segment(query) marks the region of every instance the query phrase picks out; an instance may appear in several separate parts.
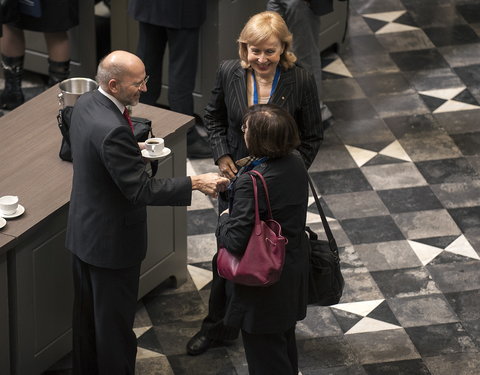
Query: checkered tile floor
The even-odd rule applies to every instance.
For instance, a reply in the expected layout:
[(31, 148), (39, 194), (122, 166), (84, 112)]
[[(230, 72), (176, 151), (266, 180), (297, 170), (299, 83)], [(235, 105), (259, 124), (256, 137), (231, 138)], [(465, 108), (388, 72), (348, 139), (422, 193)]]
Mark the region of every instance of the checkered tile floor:
[[(300, 370), (305, 374), (384, 374), (479, 375), (480, 371), (480, 132), (480, 3), (476, 0), (351, 0), (348, 38), (340, 53), (324, 55), (324, 99), (337, 121), (326, 132), (326, 138), (310, 171), (319, 192), (341, 251), (346, 287), (341, 303), (331, 307), (309, 307), (307, 318), (297, 325)], [(215, 202), (197, 193), (188, 212), (189, 281), (177, 290), (162, 284), (139, 303), (136, 324), (139, 345), (137, 374), (248, 374), (240, 340), (226, 347), (215, 347), (197, 358), (186, 355), (185, 344), (198, 329), (206, 313), (211, 277), (210, 261), (215, 249), (214, 231), (216, 220)], [(189, 174), (216, 170), (211, 160), (193, 160), (188, 163)], [(320, 232), (321, 224), (312, 199), (308, 219), (309, 225)], [(59, 365), (48, 374), (64, 373)]]

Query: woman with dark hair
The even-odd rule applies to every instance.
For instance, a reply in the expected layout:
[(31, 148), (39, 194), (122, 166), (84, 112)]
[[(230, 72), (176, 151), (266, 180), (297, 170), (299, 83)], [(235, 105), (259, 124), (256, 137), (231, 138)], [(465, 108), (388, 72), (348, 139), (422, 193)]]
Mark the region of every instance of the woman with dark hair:
[[(252, 181), (247, 171), (256, 170), (263, 175), (267, 185), (273, 218), (281, 225), (283, 234), (287, 239), (285, 262), (279, 282), (267, 287), (255, 287), (236, 284), (227, 287), (227, 301), (224, 324), (241, 329), (244, 347), (250, 374), (274, 375), (298, 375), (298, 365), (295, 332), (296, 321), (303, 319), (306, 314), (307, 299), (308, 245), (304, 230), (305, 226), (308, 197), (308, 187), (307, 172), (303, 161), (297, 154), (292, 152), (300, 143), (297, 126), (293, 118), (284, 110), (275, 105), (254, 105), (246, 113), (242, 127), (247, 148), (250, 154), (249, 160), (232, 182), (230, 192), (230, 209), (225, 210), (220, 216), (217, 231), (218, 245), (238, 256), (242, 256), (248, 243), (255, 219)], [(268, 211), (265, 202), (265, 194), (262, 184), (258, 182), (260, 219), (266, 219)]]
[[(214, 160), (223, 176), (233, 179), (243, 163), (243, 158), (249, 155), (241, 129), (243, 116), (250, 105), (266, 103), (274, 104), (284, 109), (294, 118), (299, 135), (300, 143), (295, 147), (307, 168), (311, 165), (316, 155), (323, 137), (320, 106), (314, 76), (295, 64), (296, 58), (291, 51), (292, 36), (281, 16), (275, 12), (262, 12), (251, 17), (242, 30), (238, 39), (239, 59), (223, 61), (218, 69), (216, 81), (204, 119), (208, 132)], [(215, 254), (212, 263), (213, 277), (210, 294), (208, 316), (203, 320), (201, 328), (187, 343), (187, 351), (191, 356), (203, 353), (215, 342), (219, 343), (237, 338), (239, 332), (237, 328), (226, 326), (224, 320), (226, 300), (224, 280), (217, 275)], [(219, 212), (223, 211), (229, 203), (219, 198)]]

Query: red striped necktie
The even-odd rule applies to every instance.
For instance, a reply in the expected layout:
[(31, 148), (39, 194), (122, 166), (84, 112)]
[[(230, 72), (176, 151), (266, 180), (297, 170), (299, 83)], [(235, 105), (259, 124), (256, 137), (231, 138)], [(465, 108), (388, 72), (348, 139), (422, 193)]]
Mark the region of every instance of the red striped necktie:
[(133, 124), (130, 117), (129, 112), (127, 108), (125, 108), (123, 114), (123, 115), (128, 122), (130, 127), (132, 131), (133, 133), (134, 131)]

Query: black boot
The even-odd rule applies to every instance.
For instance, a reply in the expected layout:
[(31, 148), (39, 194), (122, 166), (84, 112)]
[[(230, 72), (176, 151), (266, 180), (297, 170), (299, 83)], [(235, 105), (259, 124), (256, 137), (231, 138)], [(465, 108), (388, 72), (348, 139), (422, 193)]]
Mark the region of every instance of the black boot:
[(70, 74), (70, 60), (64, 61), (59, 62), (48, 59), (49, 67), (48, 72), (49, 74), (47, 86), (50, 87), (68, 78)]
[(21, 87), (23, 72), (23, 66), (24, 56), (16, 57), (9, 57), (2, 55), (2, 64), (5, 82), (5, 86), (0, 98), (0, 108), (10, 110), (19, 106), (24, 103), (24, 96)]

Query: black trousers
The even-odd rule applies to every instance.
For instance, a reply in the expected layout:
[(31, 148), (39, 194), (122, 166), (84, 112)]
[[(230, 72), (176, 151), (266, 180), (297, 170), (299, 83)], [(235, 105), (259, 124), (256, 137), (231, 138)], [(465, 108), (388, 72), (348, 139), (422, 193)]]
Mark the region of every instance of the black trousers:
[(250, 375), (298, 375), (298, 359), (295, 335), (295, 326), (284, 332), (269, 334), (251, 334), (242, 330), (242, 335), (246, 358)]
[(74, 289), (75, 295), (73, 313), (73, 374), (78, 375), (134, 375), (137, 346), (136, 337), (132, 329), (136, 310), (140, 269), (140, 264), (129, 268), (121, 269), (109, 269), (97, 267), (86, 263), (74, 255), (73, 260)]
[(140, 102), (147, 104), (154, 105), (159, 97), (161, 92), (163, 59), (167, 43), (169, 51), (168, 78), (168, 99), (170, 110), (189, 115), (194, 115), (193, 94), (197, 67), (199, 36), (199, 28), (177, 29), (168, 28), (147, 23), (139, 22), (139, 37), (137, 53), (144, 63), (147, 73), (150, 77), (147, 86), (149, 90), (141, 95)]

